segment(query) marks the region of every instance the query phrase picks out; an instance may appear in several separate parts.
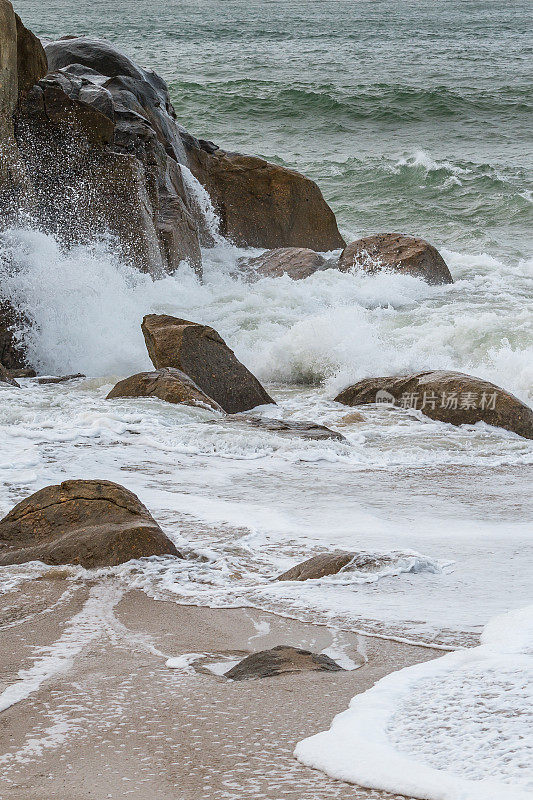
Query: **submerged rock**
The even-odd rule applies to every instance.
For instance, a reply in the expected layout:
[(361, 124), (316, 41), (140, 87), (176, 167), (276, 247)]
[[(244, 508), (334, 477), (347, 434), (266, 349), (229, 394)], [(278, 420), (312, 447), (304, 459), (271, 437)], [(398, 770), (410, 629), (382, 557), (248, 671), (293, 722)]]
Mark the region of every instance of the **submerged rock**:
[(49, 384), (57, 384), (71, 381), (72, 380), (84, 378), (87, 376), (81, 373), (77, 373), (75, 374), (71, 374), (60, 376), (56, 376), (42, 377), (38, 378), (37, 382), (44, 385)]
[(251, 372), (242, 364), (216, 331), (211, 327), (166, 315), (148, 315), (143, 318), (142, 329), (150, 358), (156, 369), (171, 367), (186, 373), (203, 392), (217, 403), (228, 413), (235, 413), (249, 410), (259, 405), (274, 402)]
[(368, 378), (348, 387), (334, 399), (338, 402), (351, 406), (378, 403), (385, 403), (408, 409), (417, 409), (430, 418), (456, 425), (473, 424), (482, 421), (490, 425), (507, 429), (527, 438), (533, 438), (533, 410), (511, 394), (487, 381), (458, 372), (440, 371), (429, 371), (409, 375)]
[(240, 416), (236, 415), (227, 418), (227, 422), (244, 422), (254, 427), (277, 433), (281, 435), (295, 436), (300, 438), (314, 440), (328, 440), (346, 441), (343, 435), (324, 426), (312, 422), (280, 420), (261, 417)]
[(275, 579), (279, 581), (303, 581), (311, 579), (318, 579), (330, 575), (337, 574), (353, 560), (356, 554), (342, 551), (338, 551), (330, 553), (325, 553), (312, 557), (288, 570)]
[(286, 247), (267, 251), (261, 255), (250, 259), (241, 259), (238, 266), (252, 277), (278, 277), (287, 275), (294, 280), (300, 280), (308, 277), (325, 266), (328, 262), (323, 256), (311, 249), (298, 247)]
[(211, 398), (206, 395), (183, 371), (170, 367), (166, 367), (150, 372), (139, 373), (118, 382), (108, 395), (106, 399), (121, 398), (156, 397), (169, 403), (182, 404), (210, 408), (217, 411), (222, 411), (221, 407)]
[(340, 271), (347, 271), (355, 267), (370, 272), (376, 272), (383, 268), (388, 268), (398, 272), (420, 278), (431, 284), (446, 284), (453, 283), (453, 279), (444, 260), (435, 248), (423, 239), (402, 234), (390, 233), (366, 237), (348, 244), (340, 256), (339, 267)]
[(342, 667), (326, 655), (320, 654), (290, 646), (281, 645), (271, 649), (258, 652), (247, 657), (223, 675), (228, 679), (236, 681), (275, 676), (282, 674), (309, 671), (343, 671)]
[(36, 560), (52, 565), (77, 564), (87, 568), (112, 566), (134, 559), (156, 555), (182, 556), (166, 536), (145, 507), (133, 493), (116, 483), (97, 480), (71, 480), (44, 488), (18, 503), (0, 522), (0, 565), (16, 564)]
[(25, 351), (23, 344), (19, 339), (17, 334), (24, 326), (27, 321), (22, 314), (17, 311), (10, 302), (4, 299), (0, 299), (0, 362), (8, 371), (25, 369), (27, 366)]
[(207, 143), (203, 145), (196, 140), (184, 138), (190, 167), (194, 175), (208, 191), (220, 216), (222, 234), (240, 246), (271, 248), (292, 247), (326, 251), (344, 247), (345, 243), (338, 230), (334, 214), (324, 199), (320, 190), (314, 182), (294, 170), (276, 165), (257, 157), (224, 151)]

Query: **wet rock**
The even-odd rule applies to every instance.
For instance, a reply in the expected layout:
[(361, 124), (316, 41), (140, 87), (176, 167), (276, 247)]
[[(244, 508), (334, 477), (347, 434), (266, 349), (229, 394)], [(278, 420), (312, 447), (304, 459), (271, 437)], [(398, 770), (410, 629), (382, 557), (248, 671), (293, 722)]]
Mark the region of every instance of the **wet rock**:
[(364, 422), (365, 420), (364, 416), (358, 412), (352, 412), (345, 415), (341, 418), (340, 422), (344, 425), (348, 425), (350, 424)]
[(211, 327), (165, 315), (149, 315), (144, 317), (142, 328), (150, 358), (156, 369), (172, 367), (186, 373), (205, 394), (214, 400), (228, 413), (235, 413), (248, 410), (262, 404), (274, 402), (251, 372), (242, 364), (216, 331)]
[(305, 279), (325, 266), (327, 262), (323, 256), (308, 248), (286, 247), (267, 251), (260, 256), (248, 259), (241, 259), (238, 266), (252, 277), (260, 278), (265, 277), (278, 277), (287, 275), (294, 280)]
[(118, 382), (108, 395), (106, 399), (121, 398), (156, 397), (169, 403), (182, 404), (210, 408), (217, 411), (222, 411), (221, 407), (209, 397), (183, 372), (175, 368), (167, 367), (150, 372), (145, 372), (134, 375)]
[(533, 438), (533, 410), (508, 392), (487, 381), (458, 372), (440, 371), (429, 371), (409, 375), (369, 378), (359, 382), (341, 392), (334, 400), (349, 406), (383, 403), (408, 409), (417, 409), (430, 418), (456, 425), (473, 424), (482, 421), (490, 425), (507, 429), (527, 438)]
[(20, 386), (13, 376), (10, 373), (1, 363), (0, 365), (0, 383), (3, 384), (10, 385), (15, 387), (20, 388)]
[(280, 645), (271, 649), (258, 652), (247, 657), (231, 669), (225, 673), (225, 677), (235, 681), (276, 676), (282, 674), (309, 671), (344, 671), (339, 665), (328, 656), (289, 646)]
[(281, 581), (303, 581), (311, 579), (318, 579), (330, 575), (337, 574), (353, 560), (356, 554), (342, 551), (337, 551), (330, 553), (324, 553), (313, 557), (293, 567), (277, 577), (276, 580)]
[(435, 248), (423, 239), (395, 233), (380, 234), (363, 238), (347, 245), (340, 256), (339, 267), (340, 271), (348, 271), (355, 266), (371, 273), (376, 272), (383, 268), (388, 268), (398, 272), (420, 278), (431, 284), (446, 284), (453, 283), (453, 279), (444, 260)]
[(21, 313), (17, 311), (11, 303), (5, 299), (0, 299), (0, 363), (9, 371), (23, 369), (27, 367), (25, 352), (24, 346), (17, 336), (17, 332), (23, 327), (26, 321)]
[(25, 378), (32, 378), (36, 377), (36, 372), (34, 369), (27, 367), (29, 368), (13, 369), (8, 370), (9, 376), (14, 379)]
[(87, 568), (112, 566), (134, 559), (156, 555), (182, 556), (166, 536), (145, 507), (134, 494), (116, 483), (96, 480), (69, 480), (40, 490), (17, 504), (0, 522), (0, 565), (16, 564), (36, 560), (52, 565), (77, 564)]
[(282, 435), (294, 436), (305, 439), (314, 440), (329, 440), (346, 441), (343, 435), (326, 427), (312, 422), (282, 420), (259, 417), (242, 416), (236, 415), (227, 418), (227, 422), (243, 422), (254, 427), (273, 432)]
[(81, 373), (75, 374), (70, 374), (62, 376), (53, 376), (41, 377), (36, 381), (40, 384), (57, 384), (66, 382), (77, 379), (84, 378), (87, 376)]
[(17, 13), (15, 14), (17, 35), (17, 72), (18, 98), (19, 102), (40, 79), (45, 76), (48, 70), (47, 58), (41, 42), (30, 30), (26, 28)]
[(208, 191), (220, 216), (222, 234), (240, 246), (271, 248), (295, 247), (326, 251), (344, 247), (345, 243), (338, 230), (334, 214), (325, 201), (317, 185), (311, 180), (293, 170), (270, 163), (260, 158), (216, 149), (211, 152), (200, 147), (197, 140), (184, 139), (190, 168), (196, 177)]

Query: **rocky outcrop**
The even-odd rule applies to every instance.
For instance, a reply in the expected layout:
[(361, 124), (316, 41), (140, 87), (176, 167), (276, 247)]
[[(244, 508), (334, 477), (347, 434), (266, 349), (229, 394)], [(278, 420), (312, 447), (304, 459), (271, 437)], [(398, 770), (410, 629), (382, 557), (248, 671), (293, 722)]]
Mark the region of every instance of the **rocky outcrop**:
[(326, 655), (284, 645), (280, 645), (271, 649), (258, 652), (247, 657), (225, 673), (224, 677), (234, 681), (271, 677), (283, 674), (307, 671), (321, 671), (336, 672), (344, 670), (336, 662)]
[(276, 433), (278, 435), (294, 437), (315, 441), (328, 440), (346, 441), (344, 436), (336, 431), (313, 422), (271, 419), (264, 417), (256, 417), (235, 415), (227, 418), (227, 422), (242, 422), (253, 427)]
[(417, 409), (430, 418), (456, 425), (473, 424), (482, 421), (492, 426), (504, 428), (526, 438), (533, 438), (533, 410), (509, 393), (495, 385), (484, 380), (457, 372), (439, 371), (429, 371), (410, 375), (368, 378), (349, 387), (339, 394), (334, 400), (349, 406), (379, 403), (386, 403), (407, 409)]
[(108, 395), (106, 399), (122, 398), (155, 397), (173, 404), (183, 404), (208, 408), (218, 411), (222, 411), (221, 407), (211, 398), (206, 395), (183, 371), (170, 367), (166, 367), (155, 371), (136, 374), (117, 383)]
[(354, 558), (356, 554), (342, 551), (325, 553), (315, 556), (293, 567), (277, 577), (276, 580), (281, 581), (303, 581), (311, 579), (318, 579), (330, 575), (336, 574), (348, 565)]
[(166, 315), (149, 315), (144, 317), (142, 327), (149, 355), (156, 369), (171, 367), (180, 370), (190, 377), (194, 382), (206, 395), (214, 400), (228, 413), (235, 413), (248, 410), (262, 404), (274, 402), (258, 381), (239, 360), (216, 331), (211, 327)]
[(41, 78), (45, 76), (48, 70), (47, 58), (41, 42), (30, 30), (26, 28), (17, 13), (15, 14), (17, 35), (17, 67), (18, 101), (20, 103), (30, 90)]
[(391, 233), (366, 237), (351, 243), (343, 250), (339, 262), (339, 269), (346, 272), (354, 267), (372, 273), (384, 268), (423, 279), (430, 284), (448, 284), (453, 283), (453, 279), (444, 260), (434, 247), (422, 239), (401, 234)]
[(335, 217), (315, 183), (296, 171), (272, 164), (260, 158), (224, 151), (208, 143), (198, 143), (198, 140), (184, 138), (191, 170), (210, 195), (221, 218), (221, 233), (238, 245), (267, 248), (294, 247), (326, 251), (344, 247), (345, 243), (338, 230)]
[(17, 22), (11, 3), (6, 0), (0, 0), (0, 206), (3, 216), (8, 214), (20, 201), (27, 189), (27, 177), (19, 156), (14, 136), (13, 115), (18, 102), (17, 49)]
[(145, 507), (134, 494), (116, 483), (96, 480), (71, 480), (42, 489), (19, 503), (0, 521), (0, 565), (16, 564), (36, 560), (49, 564), (76, 564), (88, 568), (112, 566), (134, 559), (157, 555), (181, 556), (175, 546), (166, 536)]
[(287, 274), (293, 280), (305, 279), (328, 264), (327, 260), (320, 254), (308, 248), (286, 247), (267, 251), (259, 256), (252, 258), (240, 260), (239, 267), (251, 277), (258, 279), (265, 277), (279, 277)]

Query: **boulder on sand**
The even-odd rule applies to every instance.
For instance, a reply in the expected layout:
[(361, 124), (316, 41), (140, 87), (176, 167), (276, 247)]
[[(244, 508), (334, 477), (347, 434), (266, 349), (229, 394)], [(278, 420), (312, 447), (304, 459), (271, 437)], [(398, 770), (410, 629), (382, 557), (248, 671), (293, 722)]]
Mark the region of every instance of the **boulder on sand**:
[(448, 284), (453, 283), (453, 279), (444, 260), (436, 249), (423, 239), (396, 233), (380, 234), (363, 238), (347, 245), (341, 254), (338, 267), (342, 271), (347, 271), (355, 267), (371, 273), (376, 272), (383, 268), (388, 268), (398, 272), (420, 278), (431, 284)]
[(322, 255), (308, 248), (294, 247), (286, 247), (267, 251), (259, 256), (239, 261), (239, 267), (249, 275), (258, 279), (264, 277), (278, 277), (287, 275), (294, 280), (300, 280), (308, 277), (323, 268), (328, 262)]
[(325, 553), (310, 558), (300, 564), (296, 565), (277, 577), (276, 580), (281, 581), (303, 581), (311, 579), (318, 579), (330, 575), (337, 574), (353, 560), (356, 554), (342, 551), (335, 551), (337, 552)]
[(145, 507), (133, 493), (118, 484), (101, 480), (71, 480), (44, 488), (18, 503), (0, 522), (0, 565), (16, 564), (36, 560), (52, 565), (75, 564), (88, 568), (112, 566), (134, 559), (157, 555), (182, 556), (166, 536)]
[(290, 646), (281, 645), (271, 649), (258, 652), (248, 656), (223, 675), (227, 678), (236, 681), (274, 676), (282, 674), (306, 671), (344, 671), (341, 667), (327, 655), (315, 653)]
[(210, 408), (217, 411), (222, 411), (221, 407), (201, 390), (183, 371), (170, 367), (166, 367), (154, 371), (139, 373), (117, 383), (108, 395), (106, 399), (121, 398), (156, 397), (169, 403), (182, 404)]
[(249, 410), (257, 406), (274, 402), (259, 382), (239, 360), (216, 331), (211, 327), (166, 315), (151, 314), (144, 317), (142, 327), (149, 355), (156, 369), (172, 367), (186, 373), (205, 394), (214, 400), (228, 413), (236, 413)]
[(355, 406), (378, 403), (389, 403), (405, 409), (417, 409), (430, 418), (456, 425), (473, 424), (482, 421), (489, 425), (504, 428), (527, 438), (533, 438), (533, 410), (508, 392), (489, 382), (459, 372), (439, 371), (429, 371), (408, 375), (370, 378), (360, 381), (341, 392), (334, 400), (349, 406)]

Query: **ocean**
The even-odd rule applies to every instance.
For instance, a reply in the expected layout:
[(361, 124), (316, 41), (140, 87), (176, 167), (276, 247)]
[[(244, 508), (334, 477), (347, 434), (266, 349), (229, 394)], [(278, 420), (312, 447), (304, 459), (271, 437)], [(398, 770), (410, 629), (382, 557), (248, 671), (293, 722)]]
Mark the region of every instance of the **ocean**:
[[(18, 269), (2, 272), (3, 283), (35, 324), (25, 333), (29, 355), (45, 374), (84, 372), (88, 377), (74, 385), (38, 386), (23, 380), (25, 392), (3, 389), (0, 410), (2, 514), (33, 490), (70, 478), (103, 478), (118, 481), (136, 493), (190, 559), (176, 564), (165, 558), (133, 563), (109, 571), (127, 585), (142, 588), (152, 596), (219, 607), (250, 606), (352, 630), (451, 649), (478, 643), (483, 628), (493, 616), (523, 607), (531, 596), (533, 509), (531, 486), (532, 443), (507, 431), (482, 425), (455, 428), (406, 411), (362, 408), (364, 422), (346, 420), (348, 410), (332, 401), (339, 390), (364, 377), (427, 369), (455, 369), (493, 381), (531, 405), (533, 398), (532, 114), (530, 4), (526, 2), (391, 0), (268, 1), (200, 0), (196, 2), (20, 0), (14, 6), (28, 27), (43, 38), (82, 33), (108, 39), (167, 80), (179, 120), (190, 132), (232, 150), (251, 153), (304, 172), (319, 184), (347, 241), (373, 232), (398, 231), (425, 237), (442, 252), (456, 283), (432, 287), (417, 278), (384, 272), (376, 274), (320, 272), (303, 281), (267, 277), (250, 286), (235, 267), (243, 251), (222, 240), (204, 254), (204, 282), (184, 264), (175, 275), (156, 281), (121, 262), (109, 240), (66, 251), (51, 236), (31, 229), (11, 229), (1, 247)], [(347, 441), (307, 442), (237, 425), (229, 425), (208, 411), (143, 400), (104, 400), (117, 379), (151, 367), (139, 326), (144, 313), (168, 313), (214, 326), (279, 403), (264, 415), (319, 422), (342, 432)], [(309, 583), (274, 583), (271, 578), (299, 561), (328, 549), (358, 550), (374, 558), (374, 566)], [(3, 568), (10, 586), (41, 568), (34, 566)]]

